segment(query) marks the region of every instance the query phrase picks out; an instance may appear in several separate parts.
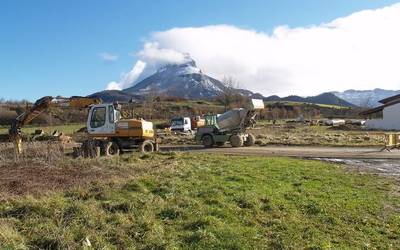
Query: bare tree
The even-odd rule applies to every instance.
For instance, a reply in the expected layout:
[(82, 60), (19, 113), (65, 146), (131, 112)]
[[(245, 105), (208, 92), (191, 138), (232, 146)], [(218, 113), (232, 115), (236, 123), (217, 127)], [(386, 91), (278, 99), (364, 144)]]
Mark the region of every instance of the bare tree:
[(246, 99), (238, 90), (240, 87), (240, 83), (234, 77), (230, 76), (224, 76), (224, 77), (221, 82), (224, 86), (224, 88), (219, 98), (223, 104), (225, 108), (225, 110), (227, 110), (235, 106), (241, 106), (244, 102)]
[(159, 96), (159, 91), (157, 87), (151, 87), (147, 94), (145, 95), (144, 106), (144, 110), (146, 114), (145, 113), (147, 119), (152, 119), (155, 106), (155, 102), (159, 101), (160, 97)]

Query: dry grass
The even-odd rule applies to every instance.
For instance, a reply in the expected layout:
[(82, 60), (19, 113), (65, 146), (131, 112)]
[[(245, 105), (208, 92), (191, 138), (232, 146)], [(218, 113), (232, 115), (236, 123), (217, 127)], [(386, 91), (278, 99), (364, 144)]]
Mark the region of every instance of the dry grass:
[(18, 155), (15, 154), (14, 145), (11, 143), (0, 143), (0, 166), (9, 165), (11, 164), (24, 165), (38, 164), (42, 165), (51, 164), (55, 162), (59, 162), (61, 158), (61, 161), (65, 156), (65, 148), (64, 144), (58, 142), (52, 141), (45, 142), (23, 142), (23, 150), (22, 154)]
[(261, 146), (270, 145), (295, 145), (300, 146), (304, 145), (323, 146), (381, 146), (385, 145), (385, 138), (383, 132), (362, 130), (361, 128), (348, 130), (348, 129), (330, 127), (326, 126), (313, 126), (293, 124), (288, 125), (284, 124), (276, 125), (266, 124), (262, 124), (253, 129), (249, 130), (249, 132), (255, 134), (257, 139), (256, 143)]
[(153, 164), (134, 164), (138, 161), (146, 160), (151, 155), (128, 154), (124, 157), (103, 157), (94, 159), (72, 158), (65, 153), (64, 145), (56, 142), (30, 142), (23, 144), (24, 150), (22, 154), (17, 158), (15, 158), (13, 144), (9, 143), (0, 143), (0, 201), (11, 197), (25, 195), (37, 195), (57, 191), (64, 191), (73, 188), (83, 187), (95, 183), (100, 183), (110, 181), (117, 181), (121, 179), (132, 178), (142, 173), (156, 173), (176, 165), (172, 163), (165, 165), (156, 162)]
[(85, 185), (95, 180), (100, 180), (106, 177), (100, 169), (84, 160), (73, 160), (66, 156), (63, 144), (55, 142), (30, 142), (23, 144), (23, 153), (17, 157), (14, 153), (14, 148), (12, 143), (0, 143), (0, 200), (10, 196), (32, 194), (34, 195), (40, 193), (51, 191), (67, 189), (67, 188)]

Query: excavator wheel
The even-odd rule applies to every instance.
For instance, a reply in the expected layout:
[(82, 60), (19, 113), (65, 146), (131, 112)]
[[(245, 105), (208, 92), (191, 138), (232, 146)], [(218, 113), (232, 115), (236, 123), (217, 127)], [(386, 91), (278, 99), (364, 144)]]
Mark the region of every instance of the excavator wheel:
[(242, 147), (244, 142), (243, 143), (243, 139), (242, 136), (238, 135), (232, 135), (230, 138), (230, 143), (232, 147)]
[(253, 146), (255, 143), (255, 136), (252, 134), (248, 134), (248, 135), (245, 141), (244, 142), (244, 146), (249, 147), (249, 146)]
[(97, 151), (96, 142), (92, 140), (87, 140), (82, 143), (80, 155), (84, 157), (85, 158), (93, 158), (97, 157)]
[(158, 142), (157, 142), (153, 144), (154, 146), (154, 150), (155, 152), (159, 152), (160, 150), (160, 146)]
[(109, 142), (104, 144), (105, 146), (104, 150), (105, 156), (109, 156), (118, 155), (120, 154), (120, 150), (119, 146), (116, 142), (112, 141), (114, 142)]
[(211, 137), (213, 136), (206, 134), (208, 135), (204, 135), (202, 138), (202, 143), (204, 147), (209, 148), (213, 146), (214, 142), (213, 138)]
[(152, 142), (148, 140), (146, 140), (142, 142), (139, 146), (139, 148), (140, 152), (145, 153), (150, 153), (154, 151), (154, 146)]

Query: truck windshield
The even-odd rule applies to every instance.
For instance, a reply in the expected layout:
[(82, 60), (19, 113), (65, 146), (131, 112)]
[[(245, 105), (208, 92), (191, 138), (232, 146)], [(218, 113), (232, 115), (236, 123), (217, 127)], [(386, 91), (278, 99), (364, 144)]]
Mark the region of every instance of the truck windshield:
[(179, 126), (183, 125), (183, 119), (173, 119), (171, 122), (171, 126)]

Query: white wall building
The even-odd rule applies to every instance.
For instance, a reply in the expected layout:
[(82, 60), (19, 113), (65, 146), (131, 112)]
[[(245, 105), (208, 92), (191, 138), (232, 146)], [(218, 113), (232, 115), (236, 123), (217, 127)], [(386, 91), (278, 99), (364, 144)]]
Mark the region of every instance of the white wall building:
[(365, 124), (367, 128), (371, 129), (392, 130), (400, 130), (400, 94), (392, 97), (387, 98), (380, 101), (383, 105), (366, 111), (361, 113), (363, 115), (369, 116), (377, 113), (382, 112), (382, 119), (371, 119), (367, 120)]

